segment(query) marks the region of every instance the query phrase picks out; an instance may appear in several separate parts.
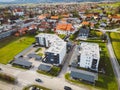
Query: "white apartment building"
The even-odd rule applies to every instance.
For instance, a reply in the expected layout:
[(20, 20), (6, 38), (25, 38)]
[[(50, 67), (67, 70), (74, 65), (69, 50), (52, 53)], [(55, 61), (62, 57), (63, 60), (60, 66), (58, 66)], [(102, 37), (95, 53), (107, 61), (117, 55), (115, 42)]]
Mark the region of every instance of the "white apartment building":
[(83, 42), (80, 44), (80, 52), (79, 50), (80, 56), (80, 61), (79, 66), (84, 68), (88, 68), (95, 71), (98, 71), (98, 67), (100, 58), (99, 45), (95, 43), (91, 43)]
[(46, 62), (54, 64), (58, 64), (59, 65), (63, 63), (63, 60), (66, 54), (66, 42), (64, 41), (56, 35), (54, 34), (46, 34), (40, 33), (40, 34), (36, 36), (37, 43), (40, 45), (48, 48), (45, 52), (45, 54)]

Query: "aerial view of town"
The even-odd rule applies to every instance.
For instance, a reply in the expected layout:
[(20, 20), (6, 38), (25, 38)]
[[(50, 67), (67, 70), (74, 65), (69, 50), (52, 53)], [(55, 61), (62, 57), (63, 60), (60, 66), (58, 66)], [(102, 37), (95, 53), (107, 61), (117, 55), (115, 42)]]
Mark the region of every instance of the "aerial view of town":
[(0, 90), (120, 90), (120, 0), (0, 0)]

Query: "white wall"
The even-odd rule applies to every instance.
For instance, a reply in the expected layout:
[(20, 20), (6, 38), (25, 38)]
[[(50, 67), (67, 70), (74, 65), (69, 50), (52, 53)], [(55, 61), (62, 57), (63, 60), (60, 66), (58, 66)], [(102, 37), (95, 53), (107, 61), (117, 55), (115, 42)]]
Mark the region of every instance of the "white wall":
[(59, 61), (60, 59), (59, 63), (60, 62), (59, 64), (62, 64), (62, 62), (66, 54), (66, 45), (64, 45), (64, 47), (61, 51), (59, 55)]

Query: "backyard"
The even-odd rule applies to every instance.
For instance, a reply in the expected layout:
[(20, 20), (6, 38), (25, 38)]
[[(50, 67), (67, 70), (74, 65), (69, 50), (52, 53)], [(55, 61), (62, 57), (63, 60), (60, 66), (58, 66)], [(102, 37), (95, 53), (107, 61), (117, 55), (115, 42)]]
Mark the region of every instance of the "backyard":
[(19, 37), (11, 36), (4, 39), (0, 40), (0, 63), (5, 64), (9, 63), (14, 57), (16, 55), (29, 46), (35, 41), (34, 36), (32, 36), (26, 35), (28, 36)]

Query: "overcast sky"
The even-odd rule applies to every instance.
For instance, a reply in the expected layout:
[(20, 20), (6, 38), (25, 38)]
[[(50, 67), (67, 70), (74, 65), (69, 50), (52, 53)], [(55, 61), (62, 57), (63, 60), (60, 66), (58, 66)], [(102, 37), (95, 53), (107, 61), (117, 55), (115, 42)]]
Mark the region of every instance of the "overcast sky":
[(7, 2), (10, 1), (8, 2), (13, 1), (15, 0), (0, 0), (0, 2)]

